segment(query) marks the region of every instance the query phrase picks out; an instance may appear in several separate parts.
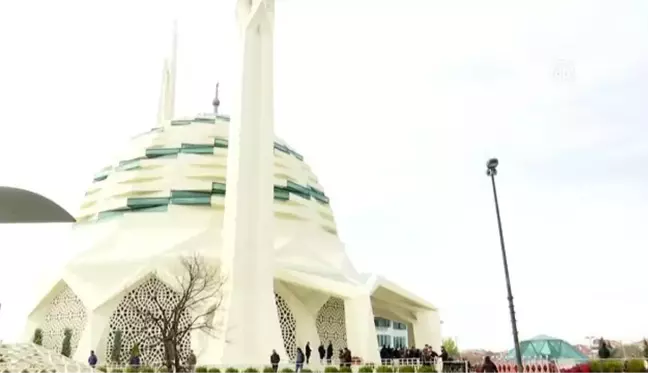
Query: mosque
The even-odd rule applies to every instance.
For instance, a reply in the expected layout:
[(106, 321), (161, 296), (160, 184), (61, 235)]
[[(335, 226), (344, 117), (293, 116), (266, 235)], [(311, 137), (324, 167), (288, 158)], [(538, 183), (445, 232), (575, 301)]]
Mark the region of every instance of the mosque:
[[(438, 351), (441, 344), (439, 312), (435, 306), (380, 276), (358, 273), (346, 254), (344, 244), (339, 238), (330, 199), (301, 153), (273, 133), (273, 44), (274, 0), (238, 0), (237, 15), (243, 53), (243, 68), (238, 105), (231, 117), (219, 113), (218, 93), (210, 113), (180, 118), (174, 117), (176, 48), (176, 30), (172, 50), (165, 62), (157, 127), (132, 138), (127, 147), (111, 163), (98, 170), (88, 188), (71, 233), (70, 243), (83, 251), (61, 269), (60, 277), (43, 289), (42, 297), (29, 314), (24, 339), (29, 342), (38, 328), (42, 334), (42, 346), (60, 352), (65, 329), (71, 331), (72, 359), (84, 362), (92, 349), (104, 363), (108, 361), (119, 330), (124, 359), (139, 337), (132, 332), (132, 304), (150, 302), (149, 294), (162, 291), (173, 294), (179, 259), (194, 252), (223, 268), (229, 284), (224, 297), (222, 317), (223, 334), (216, 336), (194, 331), (183, 340), (181, 353), (185, 357), (193, 350), (200, 364), (265, 364), (274, 348), (285, 362), (294, 356), (296, 348), (310, 342), (314, 349), (331, 341), (336, 350), (346, 347), (365, 361), (379, 362), (379, 335), (375, 319), (396, 321), (404, 330), (408, 345), (422, 346), (428, 344)], [(144, 363), (153, 363), (164, 359), (161, 347), (141, 350)], [(171, 295), (161, 307), (173, 307)]]

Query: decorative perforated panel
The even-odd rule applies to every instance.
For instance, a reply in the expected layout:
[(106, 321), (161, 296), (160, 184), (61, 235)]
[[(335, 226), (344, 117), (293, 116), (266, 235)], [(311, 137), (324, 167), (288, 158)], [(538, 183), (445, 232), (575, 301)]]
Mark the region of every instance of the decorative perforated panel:
[(69, 286), (65, 285), (65, 287), (52, 301), (46, 314), (44, 324), (42, 328), (43, 332), (43, 346), (57, 353), (61, 352), (65, 329), (72, 329), (71, 348), (71, 357), (75, 352), (82, 333), (86, 325), (87, 315), (85, 308), (81, 300), (77, 297)]
[(347, 345), (345, 315), (344, 301), (339, 298), (331, 297), (320, 309), (317, 314), (316, 325), (320, 340), (326, 347), (331, 340), (334, 350), (334, 356), (337, 356), (337, 351), (346, 347)]
[[(130, 356), (130, 351), (135, 344), (139, 344), (142, 363), (151, 365), (160, 364), (164, 361), (164, 349), (162, 344), (157, 342), (161, 333), (159, 328), (152, 324), (142, 330), (140, 320), (136, 314), (136, 310), (146, 310), (151, 313), (159, 315), (160, 311), (151, 300), (155, 296), (164, 310), (171, 312), (179, 299), (179, 295), (168, 286), (156, 278), (151, 278), (127, 294), (121, 302), (111, 317), (110, 322), (110, 331), (106, 346), (106, 356), (110, 357), (114, 346), (115, 331), (120, 330), (122, 334), (122, 342), (120, 352), (120, 359), (122, 363), (126, 363)], [(191, 350), (190, 343), (190, 332), (180, 342), (179, 352), (183, 361), (187, 358)], [(179, 320), (179, 329), (184, 330), (191, 324), (191, 317), (186, 310)]]
[(294, 360), (296, 356), (296, 321), (286, 301), (279, 295), (275, 292), (275, 301), (282, 334), (283, 342), (287, 353), (291, 360)]

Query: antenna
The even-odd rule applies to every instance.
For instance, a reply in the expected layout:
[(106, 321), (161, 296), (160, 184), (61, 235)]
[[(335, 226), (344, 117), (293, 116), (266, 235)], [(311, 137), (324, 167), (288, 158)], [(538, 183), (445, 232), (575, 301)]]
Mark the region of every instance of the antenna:
[(219, 104), (220, 106), (219, 93), (219, 82), (217, 82), (216, 85), (215, 94), (212, 104), (214, 111), (215, 114), (218, 114)]
[(158, 112), (158, 125), (164, 125), (172, 120), (174, 116), (175, 102), (176, 80), (177, 53), (178, 37), (178, 22), (176, 18), (173, 23), (173, 32), (171, 50), (169, 55), (164, 59), (160, 97)]

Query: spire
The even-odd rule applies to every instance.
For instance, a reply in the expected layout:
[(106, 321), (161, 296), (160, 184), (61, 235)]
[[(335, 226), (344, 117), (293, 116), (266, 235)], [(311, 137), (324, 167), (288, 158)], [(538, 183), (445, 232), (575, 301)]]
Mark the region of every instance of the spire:
[(215, 96), (212, 102), (212, 105), (214, 109), (214, 113), (217, 114), (218, 114), (219, 104), (220, 106), (219, 93), (219, 83), (218, 81), (216, 85)]
[(175, 104), (176, 78), (177, 52), (178, 26), (178, 21), (174, 19), (173, 28), (172, 44), (170, 53), (164, 60), (160, 98), (158, 113), (158, 125), (164, 125), (168, 123), (173, 119)]

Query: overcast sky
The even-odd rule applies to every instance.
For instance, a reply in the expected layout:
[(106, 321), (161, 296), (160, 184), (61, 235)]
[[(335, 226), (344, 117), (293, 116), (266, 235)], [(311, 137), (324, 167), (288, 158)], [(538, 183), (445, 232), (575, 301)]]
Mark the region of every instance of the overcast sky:
[[(381, 273), (437, 304), (443, 312), (444, 335), (458, 337), (460, 347), (509, 348), (512, 343), (491, 186), (485, 174), (486, 159), (500, 157), (498, 185), (521, 338), (543, 333), (582, 343), (588, 334), (635, 341), (648, 334), (645, 269), (647, 264), (648, 158), (648, 1), (588, 1), (276, 0), (276, 128), (278, 135), (305, 156), (331, 198), (341, 237), (359, 270)], [(180, 18), (177, 114), (186, 115), (209, 111), (215, 81), (220, 80), (224, 113), (229, 110), (237, 63), (233, 0), (150, 1), (25, 0), (0, 2), (0, 184), (27, 188), (43, 194), (75, 212), (93, 176), (133, 135), (154, 127), (163, 55), (169, 43), (172, 15)], [(22, 328), (36, 279), (74, 255), (65, 244), (66, 227), (1, 227), (2, 257), (0, 264), (0, 338), (11, 338)]]

